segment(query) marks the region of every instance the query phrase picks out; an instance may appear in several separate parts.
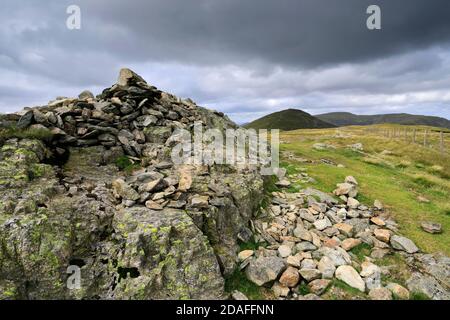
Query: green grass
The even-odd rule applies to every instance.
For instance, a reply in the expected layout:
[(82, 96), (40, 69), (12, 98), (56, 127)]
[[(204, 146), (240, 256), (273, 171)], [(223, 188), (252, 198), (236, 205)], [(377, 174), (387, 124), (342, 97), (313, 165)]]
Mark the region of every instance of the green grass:
[(350, 250), (351, 253), (355, 255), (356, 259), (360, 262), (362, 262), (364, 261), (366, 256), (370, 256), (371, 250), (371, 246), (365, 243), (361, 243)]
[(122, 157), (117, 158), (115, 162), (116, 166), (121, 170), (127, 173), (131, 173), (134, 170), (140, 168), (140, 164), (132, 161), (129, 157), (125, 156), (120, 156)]
[(263, 292), (264, 288), (258, 286), (249, 280), (247, 278), (244, 272), (243, 272), (238, 269), (236, 269), (233, 273), (225, 278), (225, 290), (228, 294), (235, 290), (239, 291), (246, 295), (249, 299), (254, 300), (261, 300), (265, 299), (265, 295)]
[(386, 256), (382, 259), (378, 259), (375, 263), (381, 267), (388, 267), (390, 272), (389, 274), (382, 274), (381, 279), (383, 284), (386, 285), (391, 282), (399, 284), (406, 287), (406, 283), (407, 279), (409, 279), (411, 275), (407, 264), (404, 258), (398, 253), (394, 253)]
[(307, 284), (308, 283), (302, 282), (301, 283), (298, 287), (298, 291), (300, 295), (306, 295), (310, 293), (310, 290)]
[(264, 189), (266, 193), (268, 193), (280, 191), (280, 189), (274, 184), (277, 182), (277, 178), (274, 176), (265, 176), (264, 179)]
[(267, 245), (267, 243), (263, 242), (264, 243), (256, 242), (253, 237), (250, 241), (246, 242), (239, 241), (239, 247), (240, 251), (247, 250), (258, 250), (259, 247), (266, 247)]
[(321, 296), (328, 300), (347, 300), (356, 298), (363, 299), (367, 299), (367, 296), (362, 292), (357, 289), (352, 287), (348, 285), (344, 282), (338, 279), (334, 278), (331, 283), (328, 287), (326, 292)]
[(412, 292), (410, 295), (410, 300), (431, 300), (426, 294), (419, 292)]
[[(448, 255), (450, 254), (450, 238), (447, 233), (450, 227), (450, 204), (448, 200), (450, 196), (450, 180), (446, 177), (450, 176), (450, 156), (420, 146), (398, 141), (363, 135), (356, 127), (339, 129), (352, 134), (350, 138), (340, 139), (332, 137), (336, 129), (312, 130), (300, 130), (282, 133), (280, 139), (285, 142), (281, 147), (283, 165), (291, 170), (295, 167), (305, 167), (309, 175), (317, 181), (310, 186), (326, 192), (332, 192), (336, 187), (336, 183), (342, 182), (347, 175), (353, 175), (359, 182), (359, 194), (357, 199), (364, 204), (371, 205), (375, 199), (380, 200), (385, 206), (388, 212), (398, 222), (401, 233), (412, 240), (423, 250), (427, 252), (441, 251)], [(443, 234), (426, 234), (420, 227), (420, 222), (429, 220), (442, 224)], [(317, 142), (321, 142), (335, 145), (337, 150), (313, 150), (312, 145)], [(287, 151), (299, 158), (305, 158), (313, 161), (313, 163), (306, 163), (283, 159), (283, 153)], [(363, 143), (365, 153), (354, 152), (345, 146), (357, 142)], [(327, 158), (338, 164), (343, 164), (346, 168), (340, 168), (319, 162), (323, 158)], [(418, 200), (418, 195), (430, 199), (430, 203), (423, 203)], [(381, 155), (382, 150), (393, 150), (392, 154), (386, 155)]]
[(20, 129), (14, 127), (10, 128), (0, 129), (0, 142), (5, 141), (12, 138), (27, 139), (36, 139), (46, 141), (50, 140), (52, 138), (52, 134), (49, 130), (41, 129)]

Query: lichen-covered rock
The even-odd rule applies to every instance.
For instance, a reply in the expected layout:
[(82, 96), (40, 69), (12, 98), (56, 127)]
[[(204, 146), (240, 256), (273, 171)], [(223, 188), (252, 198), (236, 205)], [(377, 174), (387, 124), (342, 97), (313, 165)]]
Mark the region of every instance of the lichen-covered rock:
[(217, 260), (212, 249), (208, 244), (208, 240), (195, 225), (192, 220), (183, 210), (167, 209), (160, 212), (152, 211), (148, 209), (135, 207), (118, 212), (114, 220), (114, 228), (117, 233), (118, 242), (123, 243), (123, 249), (119, 253), (117, 259), (117, 267), (122, 275), (127, 271), (133, 273), (129, 277), (124, 274), (114, 291), (114, 298), (139, 299), (216, 299), (224, 297), (223, 289), (224, 283)]

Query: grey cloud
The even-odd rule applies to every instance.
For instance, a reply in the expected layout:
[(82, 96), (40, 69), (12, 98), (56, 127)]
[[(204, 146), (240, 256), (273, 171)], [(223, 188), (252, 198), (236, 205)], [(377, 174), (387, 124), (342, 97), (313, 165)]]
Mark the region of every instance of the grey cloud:
[[(97, 92), (113, 83), (120, 67), (132, 67), (154, 85), (181, 96), (193, 98), (201, 104), (230, 113), (236, 120), (252, 118), (288, 107), (299, 107), (314, 113), (341, 110), (358, 112), (398, 110), (449, 116), (450, 60), (450, 3), (446, 0), (427, 1), (423, 0), (348, 0), (344, 1), (328, 0), (136, 0), (128, 2), (113, 0), (80, 0), (76, 2), (82, 9), (82, 31), (70, 31), (65, 26), (66, 8), (73, 0), (19, 1), (5, 0), (0, 13), (0, 71), (4, 70), (0, 76), (0, 111), (17, 109), (21, 106), (43, 103), (57, 95), (75, 95), (85, 88)], [(365, 28), (366, 9), (369, 4), (379, 4), (382, 10), (382, 31), (370, 31)], [(7, 83), (15, 83), (12, 89)]]

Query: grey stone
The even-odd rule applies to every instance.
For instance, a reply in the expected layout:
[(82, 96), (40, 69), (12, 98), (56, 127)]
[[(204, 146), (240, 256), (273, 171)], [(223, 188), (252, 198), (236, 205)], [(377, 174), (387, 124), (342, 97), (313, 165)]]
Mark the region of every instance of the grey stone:
[(278, 277), (284, 269), (285, 265), (282, 259), (277, 257), (271, 256), (273, 257), (260, 257), (251, 261), (247, 267), (245, 271), (248, 279), (257, 285), (260, 286), (277, 279)]
[(390, 239), (390, 243), (393, 248), (399, 250), (405, 251), (411, 254), (412, 253), (418, 252), (419, 250), (412, 240), (408, 239), (408, 238), (396, 235), (392, 235)]

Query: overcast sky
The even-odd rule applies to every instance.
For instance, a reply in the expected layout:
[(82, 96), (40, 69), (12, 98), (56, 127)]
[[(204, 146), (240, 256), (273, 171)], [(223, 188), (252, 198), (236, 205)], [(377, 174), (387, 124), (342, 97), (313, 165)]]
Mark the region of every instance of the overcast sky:
[[(0, 15), (0, 113), (16, 111), (28, 106), (43, 105), (57, 96), (75, 96), (86, 88), (97, 94), (114, 83), (120, 67), (130, 67), (158, 88), (185, 98), (189, 97), (201, 105), (225, 112), (239, 124), (269, 113), (287, 108), (298, 108), (314, 114), (336, 111), (347, 111), (360, 114), (393, 113), (402, 112), (450, 117), (450, 0), (188, 0), (19, 0), (2, 0)], [(382, 14), (382, 30), (368, 30), (366, 26), (366, 8), (372, 4), (380, 5)], [(81, 30), (70, 30), (66, 27), (67, 7), (73, 3), (81, 8)]]

